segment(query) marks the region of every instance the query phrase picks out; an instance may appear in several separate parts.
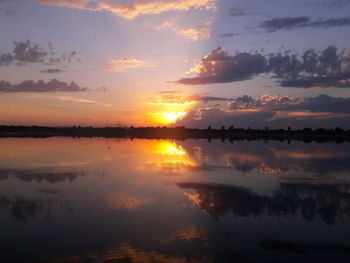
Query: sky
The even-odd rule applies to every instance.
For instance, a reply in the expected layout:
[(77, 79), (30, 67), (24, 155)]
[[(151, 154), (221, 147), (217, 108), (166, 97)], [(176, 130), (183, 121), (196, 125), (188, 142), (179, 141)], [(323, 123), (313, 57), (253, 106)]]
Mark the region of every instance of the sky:
[(263, 128), (267, 126), (274, 128), (305, 128), (350, 128), (350, 0), (127, 0), (0, 0), (0, 116), (0, 125), (95, 126), (184, 126), (192, 128), (222, 127)]

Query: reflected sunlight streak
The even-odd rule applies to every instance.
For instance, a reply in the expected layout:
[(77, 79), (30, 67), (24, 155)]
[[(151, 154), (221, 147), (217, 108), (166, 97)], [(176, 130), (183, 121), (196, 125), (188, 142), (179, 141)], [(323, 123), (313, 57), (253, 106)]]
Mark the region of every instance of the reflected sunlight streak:
[(140, 167), (140, 170), (152, 170), (163, 173), (168, 174), (182, 174), (186, 172), (199, 169), (199, 165), (191, 159), (187, 152), (180, 146), (174, 142), (164, 141), (154, 142), (154, 144), (149, 147), (149, 151), (152, 155), (152, 161), (147, 161), (144, 165)]

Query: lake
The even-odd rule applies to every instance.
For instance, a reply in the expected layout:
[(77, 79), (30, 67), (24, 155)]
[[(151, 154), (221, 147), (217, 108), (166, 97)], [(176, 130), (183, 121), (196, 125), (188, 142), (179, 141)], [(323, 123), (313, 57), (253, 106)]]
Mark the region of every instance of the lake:
[(188, 140), (184, 141), (160, 140), (85, 138), (81, 139), (56, 137), (52, 138), (0, 138), (0, 242), (1, 262), (165, 262), (169, 263), (198, 262), (350, 262), (350, 143), (315, 143), (267, 141), (254, 141)]

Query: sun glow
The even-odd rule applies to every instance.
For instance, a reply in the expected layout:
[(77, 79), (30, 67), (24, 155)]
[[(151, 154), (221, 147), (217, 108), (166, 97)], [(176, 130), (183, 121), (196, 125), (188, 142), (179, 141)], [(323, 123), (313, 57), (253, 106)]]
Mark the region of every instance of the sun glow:
[(166, 125), (170, 124), (180, 119), (186, 115), (186, 112), (176, 112), (164, 111), (162, 112), (157, 112), (152, 114), (156, 122), (161, 124)]
[(186, 95), (178, 91), (167, 91), (159, 93), (155, 96), (148, 97), (148, 105), (151, 105), (152, 109), (150, 113), (154, 122), (158, 124), (165, 125), (171, 124), (183, 118), (195, 105), (199, 103), (199, 102), (196, 96)]

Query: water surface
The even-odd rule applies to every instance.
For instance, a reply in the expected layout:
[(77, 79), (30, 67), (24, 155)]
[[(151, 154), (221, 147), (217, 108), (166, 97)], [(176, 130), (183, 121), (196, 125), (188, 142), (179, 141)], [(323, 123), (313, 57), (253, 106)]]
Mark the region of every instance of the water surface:
[(89, 139), (57, 138), (38, 139), (24, 138), (0, 139), (0, 246), (2, 262), (219, 262), (300, 262), (321, 261), (350, 262), (350, 144), (320, 143), (248, 141), (229, 142), (200, 140), (175, 141), (165, 140)]

